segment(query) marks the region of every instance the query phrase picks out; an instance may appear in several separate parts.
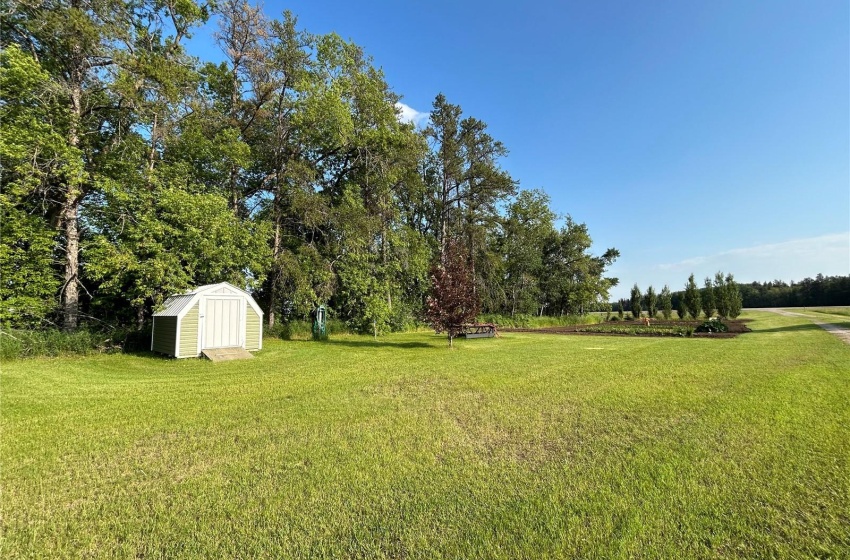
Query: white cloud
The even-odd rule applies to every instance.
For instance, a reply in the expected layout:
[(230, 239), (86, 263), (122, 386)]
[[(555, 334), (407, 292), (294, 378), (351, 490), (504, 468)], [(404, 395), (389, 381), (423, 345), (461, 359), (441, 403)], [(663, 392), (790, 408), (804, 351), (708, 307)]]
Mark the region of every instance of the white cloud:
[(397, 101), (396, 107), (399, 112), (398, 118), (401, 122), (412, 123), (418, 127), (423, 125), (430, 117), (430, 113), (426, 112), (420, 112), (405, 104)]
[(768, 281), (772, 280), (797, 281), (822, 273), (827, 276), (850, 275), (850, 232), (840, 233), (727, 250), (715, 254), (692, 257), (676, 262), (644, 267), (624, 263), (612, 272), (620, 278), (621, 284), (612, 291), (612, 298), (627, 297), (629, 289), (636, 282), (643, 291), (651, 284), (657, 288), (666, 284), (674, 291), (681, 290), (692, 272), (700, 285), (706, 276), (713, 277), (715, 272), (733, 273), (737, 282)]
[(850, 275), (850, 232), (791, 240), (783, 242), (729, 250), (712, 255), (689, 258), (677, 263), (656, 265), (656, 270), (671, 271), (720, 269), (733, 272), (737, 269), (742, 271), (737, 276), (744, 276), (743, 271), (747, 271), (746, 275), (750, 280), (791, 279), (800, 280), (807, 276), (814, 276), (816, 273)]

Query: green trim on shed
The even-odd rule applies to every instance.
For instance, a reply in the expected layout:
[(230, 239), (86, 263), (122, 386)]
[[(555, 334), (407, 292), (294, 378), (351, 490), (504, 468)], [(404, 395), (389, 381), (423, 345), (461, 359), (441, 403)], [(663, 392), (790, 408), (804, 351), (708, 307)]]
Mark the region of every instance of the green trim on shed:
[(247, 304), (246, 309), (246, 323), (245, 350), (254, 351), (261, 349), (261, 338), (262, 334), (261, 323), (261, 318), (251, 306)]
[(196, 357), (198, 353), (199, 306), (197, 301), (186, 313), (181, 320), (180, 324), (179, 357)]
[(152, 339), (152, 351), (157, 352), (171, 356), (175, 356), (175, 342), (177, 331), (177, 317), (167, 317), (154, 317)]

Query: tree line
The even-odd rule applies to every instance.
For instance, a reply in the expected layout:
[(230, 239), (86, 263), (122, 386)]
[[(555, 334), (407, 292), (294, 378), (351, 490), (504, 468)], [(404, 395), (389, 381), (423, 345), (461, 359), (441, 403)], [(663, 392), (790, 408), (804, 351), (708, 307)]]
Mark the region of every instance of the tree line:
[(819, 274), (814, 278), (806, 278), (802, 281), (789, 283), (779, 280), (747, 283), (740, 286), (744, 307), (784, 307), (845, 306), (850, 305), (850, 276), (826, 276)]
[[(588, 227), (567, 217), (561, 227), (544, 191), (518, 191), (518, 181), (500, 166), (508, 149), (489, 134), (486, 124), (437, 94), (426, 129), (399, 120), (399, 97), (361, 47), (334, 34), (316, 35), (303, 30), (289, 11), (274, 19), (244, 0), (207, 3), (192, 1), (45, 0), (13, 3), (0, 20), (3, 47), (0, 73), (1, 169), (0, 324), (33, 329), (55, 324), (69, 330), (102, 323), (145, 325), (164, 298), (202, 284), (229, 281), (254, 293), (266, 312), (268, 324), (307, 316), (314, 305), (325, 304), (355, 329), (376, 333), (397, 328), (422, 317), (434, 263), (443, 263), (452, 242), (462, 247), (482, 311), (490, 313), (573, 314), (604, 303), (617, 280), (605, 274), (619, 254), (615, 248), (593, 256)], [(200, 60), (186, 53), (194, 31), (213, 19), (218, 24), (215, 40), (221, 61)]]
[(743, 308), (841, 306), (850, 305), (850, 276), (825, 276), (819, 273), (814, 279), (806, 278), (802, 281), (789, 283), (779, 280), (738, 284), (731, 274), (725, 276), (718, 271), (714, 279), (706, 278), (701, 289), (697, 284), (692, 273), (684, 289), (673, 293), (666, 284), (658, 295), (651, 285), (643, 295), (636, 283), (633, 287), (629, 299), (620, 299), (613, 305), (622, 312), (629, 309), (636, 318), (643, 310), (652, 318), (660, 311), (666, 319), (671, 317), (671, 310), (676, 310), (679, 318), (698, 318), (701, 312), (708, 317), (715, 313), (722, 317), (735, 317)]

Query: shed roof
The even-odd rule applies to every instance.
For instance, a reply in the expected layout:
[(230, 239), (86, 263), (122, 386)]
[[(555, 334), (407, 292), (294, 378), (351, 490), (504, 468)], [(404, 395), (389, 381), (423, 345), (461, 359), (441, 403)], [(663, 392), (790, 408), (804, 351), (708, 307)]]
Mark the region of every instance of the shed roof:
[(194, 294), (189, 293), (184, 295), (177, 295), (171, 296), (165, 300), (163, 309), (153, 314), (154, 317), (163, 317), (178, 316), (185, 308), (189, 307), (194, 299)]
[(205, 285), (196, 287), (195, 289), (186, 293), (189, 294), (214, 293), (219, 293), (236, 292), (251, 297), (250, 293), (235, 286), (227, 282), (221, 282), (221, 283)]
[(166, 299), (161, 310), (153, 314), (154, 317), (177, 317), (183, 314), (187, 309), (191, 307), (198, 296), (202, 294), (219, 293), (225, 293), (230, 292), (236, 294), (244, 295), (251, 306), (261, 318), (263, 316), (263, 312), (250, 293), (235, 286), (227, 282), (220, 282), (222, 283), (199, 286), (192, 290), (180, 295), (173, 295)]

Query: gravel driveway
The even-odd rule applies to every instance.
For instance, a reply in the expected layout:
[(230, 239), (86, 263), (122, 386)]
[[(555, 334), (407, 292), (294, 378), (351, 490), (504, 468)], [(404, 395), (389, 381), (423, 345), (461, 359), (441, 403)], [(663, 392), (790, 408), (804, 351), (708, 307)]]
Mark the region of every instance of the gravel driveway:
[(767, 311), (776, 313), (784, 316), (797, 317), (801, 317), (809, 320), (813, 323), (828, 331), (833, 333), (846, 343), (850, 345), (850, 329), (833, 324), (821, 322), (809, 315), (773, 308), (755, 308), (752, 310), (761, 311)]

